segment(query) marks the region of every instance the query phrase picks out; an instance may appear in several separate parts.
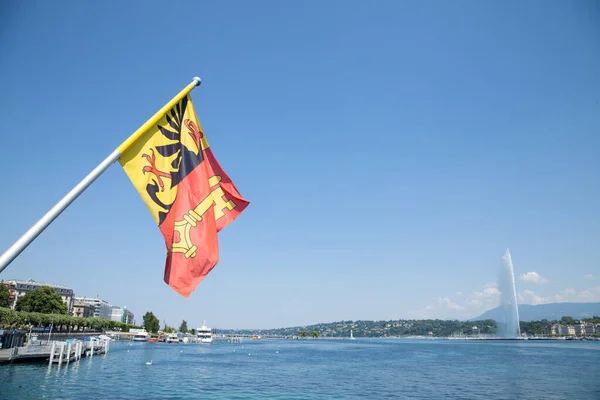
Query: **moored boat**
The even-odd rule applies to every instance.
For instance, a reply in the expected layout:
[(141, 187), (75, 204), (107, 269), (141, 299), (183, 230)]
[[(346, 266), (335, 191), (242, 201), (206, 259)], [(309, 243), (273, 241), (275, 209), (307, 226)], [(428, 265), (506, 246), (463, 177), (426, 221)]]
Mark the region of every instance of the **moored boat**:
[(149, 338), (149, 335), (146, 333), (136, 333), (132, 338), (133, 341), (143, 342), (147, 342)]
[(177, 334), (178, 333), (171, 333), (167, 335), (166, 339), (166, 343), (179, 343), (179, 338)]
[(146, 329), (141, 329), (133, 328), (129, 330), (129, 333), (134, 335), (131, 338), (132, 341), (144, 342), (149, 341), (147, 340), (151, 338), (150, 337), (149, 333), (144, 330)]
[(205, 321), (203, 321), (203, 325), (199, 328), (197, 328), (196, 332), (198, 341), (201, 343), (206, 344), (212, 343), (213, 339), (212, 336), (212, 332), (210, 328), (206, 325)]

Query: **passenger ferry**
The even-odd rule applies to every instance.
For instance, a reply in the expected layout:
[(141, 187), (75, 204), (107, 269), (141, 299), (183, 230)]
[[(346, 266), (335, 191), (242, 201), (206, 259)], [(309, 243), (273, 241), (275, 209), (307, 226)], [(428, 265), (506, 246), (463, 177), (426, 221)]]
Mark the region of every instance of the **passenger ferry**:
[(202, 327), (196, 329), (198, 341), (201, 343), (206, 344), (212, 343), (213, 339), (211, 330), (208, 326), (207, 328), (205, 321), (203, 321), (203, 323)]
[(180, 342), (177, 333), (171, 333), (166, 336), (166, 343), (178, 343)]
[(132, 337), (132, 341), (145, 342), (147, 342), (150, 337), (150, 335), (144, 330), (139, 330), (136, 332), (134, 332), (134, 336)]

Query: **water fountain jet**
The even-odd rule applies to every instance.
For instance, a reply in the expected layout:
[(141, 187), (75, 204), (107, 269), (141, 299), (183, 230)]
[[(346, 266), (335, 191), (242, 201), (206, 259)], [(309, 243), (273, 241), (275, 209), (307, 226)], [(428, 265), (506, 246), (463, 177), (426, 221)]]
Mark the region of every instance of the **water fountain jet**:
[(498, 329), (497, 336), (504, 338), (519, 338), (521, 335), (520, 331), (518, 305), (513, 263), (509, 249), (507, 249), (502, 259), (502, 267), (499, 276), (499, 289), (501, 293), (501, 298), (500, 305), (502, 312), (502, 317), (500, 321), (496, 321)]

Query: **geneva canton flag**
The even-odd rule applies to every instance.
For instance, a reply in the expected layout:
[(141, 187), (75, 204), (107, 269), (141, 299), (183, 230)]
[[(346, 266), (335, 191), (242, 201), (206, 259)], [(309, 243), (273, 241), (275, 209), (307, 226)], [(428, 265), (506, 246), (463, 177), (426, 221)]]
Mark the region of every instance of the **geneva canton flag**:
[(184, 297), (188, 297), (196, 287), (218, 262), (218, 240), (217, 233), (235, 219), (250, 203), (243, 199), (231, 180), (219, 165), (209, 146), (193, 106), (190, 96), (186, 95), (152, 127), (122, 153), (120, 163), (150, 211), (164, 237), (167, 253), (164, 277), (165, 282)]

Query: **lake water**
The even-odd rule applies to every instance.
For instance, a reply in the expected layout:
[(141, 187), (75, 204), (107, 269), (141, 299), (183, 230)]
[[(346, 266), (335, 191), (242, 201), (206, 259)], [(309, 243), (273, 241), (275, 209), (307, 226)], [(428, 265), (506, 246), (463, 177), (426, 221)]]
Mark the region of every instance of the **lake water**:
[(393, 398), (398, 399), (560, 399), (575, 398), (579, 400), (600, 399), (600, 342), (548, 341), (475, 341), (368, 339), (359, 339), (352, 341), (248, 341), (237, 343), (216, 342), (210, 345), (121, 342), (113, 342), (108, 355), (89, 358), (60, 367), (43, 364), (21, 364), (0, 365), (0, 399), (311, 399)]

